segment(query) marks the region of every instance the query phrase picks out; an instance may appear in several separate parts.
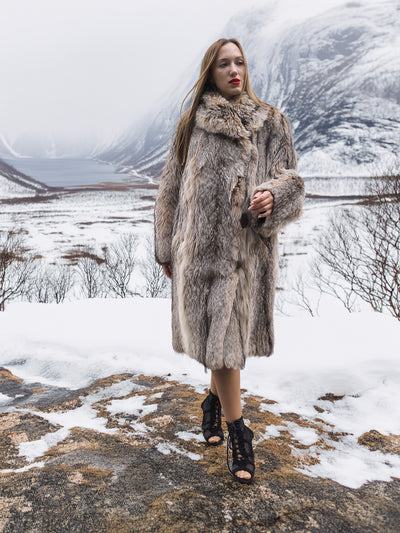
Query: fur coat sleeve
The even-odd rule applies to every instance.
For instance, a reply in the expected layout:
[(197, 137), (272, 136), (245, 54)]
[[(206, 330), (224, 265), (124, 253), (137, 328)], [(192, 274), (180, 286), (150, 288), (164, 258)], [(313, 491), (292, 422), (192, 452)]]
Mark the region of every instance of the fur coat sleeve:
[(260, 219), (254, 214), (250, 214), (250, 227), (264, 237), (269, 237), (273, 232), (278, 232), (288, 223), (296, 219), (301, 215), (304, 198), (304, 183), (297, 173), (297, 158), (293, 143), (289, 118), (280, 113), (276, 118), (275, 125), (275, 133), (268, 148), (272, 153), (272, 162), (268, 180), (258, 185), (253, 192), (253, 196), (258, 192), (269, 191), (274, 199), (273, 209), (271, 215)]
[(155, 255), (156, 261), (160, 264), (171, 262), (171, 249), (173, 226), (175, 212), (179, 197), (180, 184), (182, 173), (182, 168), (177, 159), (175, 154), (176, 146), (176, 136), (171, 145), (163, 170), (160, 180), (160, 183), (155, 206)]

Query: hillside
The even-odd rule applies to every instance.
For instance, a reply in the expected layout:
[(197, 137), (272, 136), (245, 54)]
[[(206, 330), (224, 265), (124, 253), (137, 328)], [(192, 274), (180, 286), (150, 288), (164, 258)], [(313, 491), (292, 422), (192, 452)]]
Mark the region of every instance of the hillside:
[(19, 197), (30, 197), (49, 192), (52, 189), (44, 184), (20, 172), (0, 159), (0, 200), (4, 200)]

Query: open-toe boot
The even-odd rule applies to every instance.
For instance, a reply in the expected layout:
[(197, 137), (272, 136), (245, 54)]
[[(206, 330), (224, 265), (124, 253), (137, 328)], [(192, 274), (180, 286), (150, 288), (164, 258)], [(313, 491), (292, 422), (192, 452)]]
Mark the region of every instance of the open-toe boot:
[[(229, 471), (235, 480), (240, 483), (246, 484), (250, 483), (253, 479), (255, 471), (254, 456), (252, 445), (252, 440), (254, 436), (253, 431), (244, 424), (243, 417), (231, 423), (227, 423), (229, 434), (227, 444), (227, 462)], [(239, 471), (244, 471), (249, 473), (251, 477), (247, 479), (239, 477), (235, 474)]]
[[(219, 398), (210, 391), (210, 392), (201, 405), (203, 412), (203, 417), (202, 426), (203, 435), (207, 443), (211, 445), (218, 445), (223, 444), (224, 436), (221, 424), (221, 404)], [(219, 440), (215, 442), (210, 442), (210, 438), (219, 436)]]

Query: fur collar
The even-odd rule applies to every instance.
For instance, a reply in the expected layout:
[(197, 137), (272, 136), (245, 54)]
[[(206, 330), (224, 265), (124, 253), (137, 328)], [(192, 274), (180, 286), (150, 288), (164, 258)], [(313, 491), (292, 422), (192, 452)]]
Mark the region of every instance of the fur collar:
[(229, 100), (223, 97), (219, 92), (212, 91), (208, 91), (203, 94), (196, 113), (196, 126), (210, 133), (220, 133), (232, 138), (243, 139), (250, 139), (252, 134), (260, 128), (271, 112), (259, 106), (244, 92), (240, 95)]

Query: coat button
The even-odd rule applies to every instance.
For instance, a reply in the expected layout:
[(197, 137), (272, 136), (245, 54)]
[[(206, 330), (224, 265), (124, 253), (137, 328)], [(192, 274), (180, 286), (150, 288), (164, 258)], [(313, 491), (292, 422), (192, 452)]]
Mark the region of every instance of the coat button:
[(249, 224), (249, 218), (248, 214), (244, 212), (245, 213), (242, 213), (240, 220), (241, 227), (244, 228), (248, 226)]

